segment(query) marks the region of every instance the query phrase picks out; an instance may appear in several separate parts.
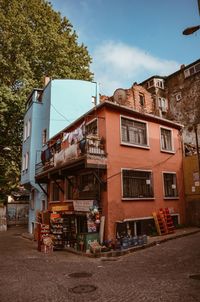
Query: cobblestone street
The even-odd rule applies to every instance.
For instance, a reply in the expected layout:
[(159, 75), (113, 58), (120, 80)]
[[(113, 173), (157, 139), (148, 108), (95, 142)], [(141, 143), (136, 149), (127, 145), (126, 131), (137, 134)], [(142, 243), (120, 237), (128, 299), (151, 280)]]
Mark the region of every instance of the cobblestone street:
[[(0, 233), (0, 302), (34, 302), (38, 301), (45, 302), (84, 301), (127, 302), (155, 301), (176, 302), (195, 302), (199, 301), (200, 293), (200, 280), (190, 278), (191, 275), (200, 275), (200, 233), (198, 233), (173, 240), (117, 258), (90, 258), (69, 253), (65, 251), (54, 252), (51, 254), (44, 254), (37, 251), (36, 243), (27, 239), (21, 237), (20, 233), (24, 231), (21, 227), (16, 228), (12, 228), (5, 232)], [(76, 274), (69, 276), (73, 273), (80, 273)]]

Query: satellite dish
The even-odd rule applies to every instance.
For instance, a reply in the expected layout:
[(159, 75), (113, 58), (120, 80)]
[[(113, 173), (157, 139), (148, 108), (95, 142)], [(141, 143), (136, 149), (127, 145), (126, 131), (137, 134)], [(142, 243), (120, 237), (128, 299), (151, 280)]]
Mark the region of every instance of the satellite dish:
[(113, 95), (114, 102), (118, 104), (124, 104), (126, 100), (127, 97), (126, 92), (124, 89), (118, 88), (120, 89), (116, 89)]

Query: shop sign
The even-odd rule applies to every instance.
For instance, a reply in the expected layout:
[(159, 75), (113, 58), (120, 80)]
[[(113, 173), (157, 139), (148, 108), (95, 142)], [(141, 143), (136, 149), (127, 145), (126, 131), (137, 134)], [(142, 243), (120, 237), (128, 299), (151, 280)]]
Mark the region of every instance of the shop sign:
[(93, 200), (73, 200), (74, 211), (78, 211), (89, 212), (91, 207), (93, 206)]

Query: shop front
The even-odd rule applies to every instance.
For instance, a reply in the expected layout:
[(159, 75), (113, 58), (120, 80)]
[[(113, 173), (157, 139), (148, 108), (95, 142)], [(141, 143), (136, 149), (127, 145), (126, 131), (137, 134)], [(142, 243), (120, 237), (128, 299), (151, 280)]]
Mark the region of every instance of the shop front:
[(54, 206), (48, 211), (38, 213), (38, 229), (37, 227), (38, 235), (37, 237), (38, 241), (38, 250), (48, 250), (73, 249), (77, 251), (89, 253), (90, 251), (90, 245), (95, 242), (99, 243), (100, 218), (97, 201), (91, 200), (74, 200), (72, 204), (68, 205), (60, 206)]

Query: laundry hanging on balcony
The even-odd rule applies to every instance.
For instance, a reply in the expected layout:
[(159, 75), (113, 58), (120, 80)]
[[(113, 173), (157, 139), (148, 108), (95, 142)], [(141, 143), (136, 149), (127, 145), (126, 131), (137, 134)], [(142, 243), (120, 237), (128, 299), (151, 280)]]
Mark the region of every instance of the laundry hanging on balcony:
[(70, 144), (78, 142), (82, 140), (84, 136), (83, 133), (84, 135), (83, 127), (85, 124), (85, 122), (84, 122), (79, 126), (81, 127), (76, 128), (74, 131), (70, 132), (65, 132), (63, 135), (63, 142), (66, 141), (70, 142), (68, 143)]

